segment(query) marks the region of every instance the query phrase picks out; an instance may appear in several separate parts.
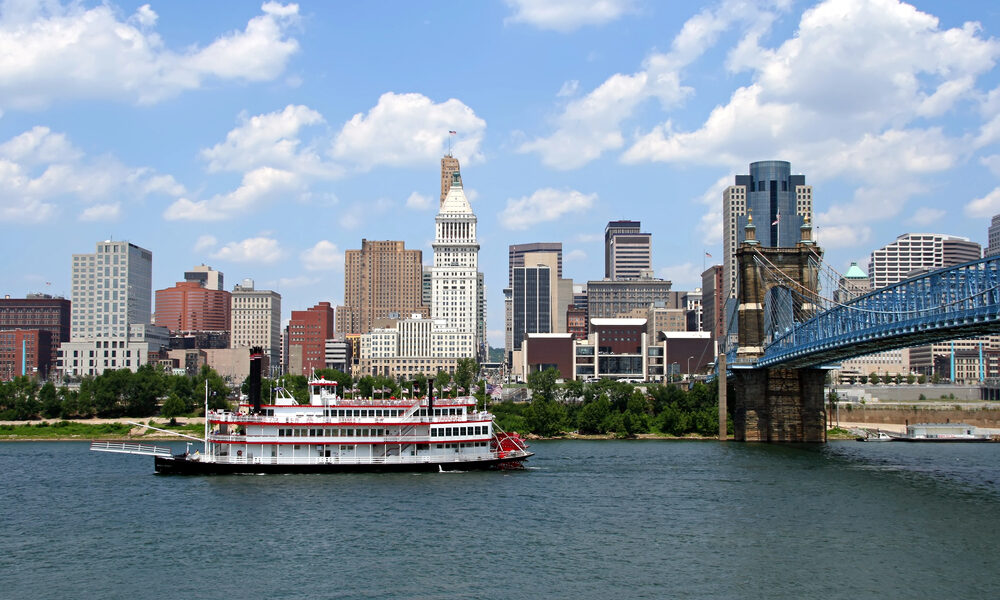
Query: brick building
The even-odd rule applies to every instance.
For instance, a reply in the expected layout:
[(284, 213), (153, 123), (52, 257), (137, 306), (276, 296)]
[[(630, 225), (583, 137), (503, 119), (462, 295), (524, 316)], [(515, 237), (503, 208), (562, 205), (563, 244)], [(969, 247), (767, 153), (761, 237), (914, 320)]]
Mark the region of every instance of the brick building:
[(70, 326), (71, 304), (68, 299), (41, 294), (28, 294), (26, 298), (18, 299), (7, 297), (0, 299), (0, 331), (21, 330), (42, 330), (50, 333), (50, 359), (47, 364), (58, 365), (58, 351), (60, 343), (70, 341)]
[(18, 376), (27, 375), (43, 379), (47, 376), (53, 364), (52, 359), (52, 336), (50, 332), (45, 330), (19, 330), (12, 330), (0, 331), (0, 381), (9, 381)]
[(321, 302), (306, 310), (292, 311), (288, 327), (289, 363), (289, 373), (299, 375), (307, 375), (316, 369), (322, 369), (326, 367), (326, 343), (328, 339), (334, 338), (334, 310), (329, 302)]

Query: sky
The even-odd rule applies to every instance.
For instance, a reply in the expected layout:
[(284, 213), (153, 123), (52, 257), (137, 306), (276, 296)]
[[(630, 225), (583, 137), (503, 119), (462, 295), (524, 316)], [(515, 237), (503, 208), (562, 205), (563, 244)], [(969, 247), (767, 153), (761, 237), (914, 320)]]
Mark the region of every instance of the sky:
[(0, 294), (50, 293), (71, 297), (71, 254), (93, 252), (98, 240), (127, 240), (153, 252), (153, 290), (171, 287), (190, 267), (205, 263), (224, 273), (228, 289), (245, 278), (282, 294), (283, 317), (321, 301), (343, 303), (344, 250), (360, 248), (361, 240), (403, 240), (430, 264), (442, 155), (450, 150), (462, 163), (463, 183), (479, 220), (480, 268), (486, 275), (489, 342), (503, 345), (503, 289), (507, 284), (507, 246), (514, 243), (563, 242), (565, 276), (580, 282), (603, 277), (603, 229), (609, 220), (637, 219), (652, 236), (653, 271), (680, 291), (700, 287), (703, 268), (722, 261), (722, 190), (756, 160), (785, 160), (813, 186), (815, 235), (832, 267), (841, 272), (906, 232), (933, 232), (967, 237), (986, 245), (989, 220), (1000, 208), (1000, 3), (984, 1), (829, 0), (820, 2), (726, 0), (704, 3), (646, 0), (529, 0), (390, 2), (62, 2), (37, 0), (0, 3)]

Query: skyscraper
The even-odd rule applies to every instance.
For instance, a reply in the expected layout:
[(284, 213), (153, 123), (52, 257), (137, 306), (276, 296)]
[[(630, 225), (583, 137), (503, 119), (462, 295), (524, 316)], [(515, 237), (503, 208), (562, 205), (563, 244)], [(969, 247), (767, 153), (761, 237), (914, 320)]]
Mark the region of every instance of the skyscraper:
[(618, 280), (637, 279), (641, 277), (650, 275), (651, 265), (651, 234), (641, 232), (641, 221), (610, 221), (607, 225), (605, 231), (605, 279)]
[(456, 174), (458, 174), (457, 181), (461, 183), (460, 167), (458, 159), (449, 154), (441, 158), (441, 181), (440, 206), (444, 203)]
[(952, 266), (981, 258), (982, 252), (980, 245), (964, 237), (927, 233), (908, 233), (900, 236), (893, 242), (871, 253), (869, 265), (869, 274), (872, 288), (876, 289), (896, 283), (921, 272)]
[[(231, 294), (227, 291), (207, 287), (200, 277), (177, 283), (172, 287), (156, 291), (156, 323), (160, 326), (167, 327), (172, 334), (183, 334), (201, 332), (229, 332), (230, 328)], [(222, 273), (213, 272), (219, 275), (220, 282)]]
[(448, 344), (454, 344), (454, 357), (477, 357), (477, 320), (480, 314), (480, 303), (478, 262), (477, 219), (465, 195), (460, 173), (455, 172), (447, 195), (435, 219), (435, 239), (433, 243), (434, 261), (432, 271), (432, 318), (446, 328), (458, 334)]
[(96, 244), (96, 252), (92, 254), (74, 254), (72, 260), (71, 341), (61, 344), (59, 351), (60, 368), (67, 376), (99, 375), (108, 369), (128, 368), (133, 371), (148, 362), (149, 354), (157, 352), (169, 342), (167, 328), (151, 326), (152, 290), (152, 252), (129, 242), (108, 240)]
[(378, 241), (363, 239), (361, 250), (350, 249), (345, 251), (345, 306), (337, 312), (337, 331), (349, 334), (367, 333), (372, 327), (375, 320), (386, 318), (393, 314), (408, 316), (416, 312), (425, 316), (429, 313), (423, 302), (422, 250), (406, 250), (404, 241)]
[(262, 347), (269, 360), (269, 364), (277, 368), (281, 363), (281, 294), (270, 290), (255, 290), (253, 279), (244, 279), (242, 283), (235, 286), (231, 295), (231, 348), (248, 348), (256, 346)]
[(532, 262), (530, 255), (536, 253), (553, 253), (557, 256), (556, 267), (556, 277), (562, 278), (562, 242), (537, 242), (535, 243), (513, 244), (509, 246), (509, 274), (508, 285), (513, 284), (513, 272), (515, 267), (520, 266), (525, 266)]
[(209, 266), (203, 264), (195, 267), (184, 273), (184, 277), (185, 281), (193, 281), (201, 283), (204, 289), (221, 291), (225, 289), (224, 284), (224, 278), (222, 273), (213, 269)]
[(988, 229), (988, 246), (983, 256), (992, 256), (1000, 254), (1000, 214), (993, 216), (991, 223)]
[(113, 339), (128, 340), (130, 324), (150, 324), (152, 311), (152, 253), (131, 243), (120, 241), (104, 241), (96, 244), (96, 252), (92, 254), (73, 254), (72, 280), (71, 342), (98, 339)]
[(805, 184), (805, 175), (792, 175), (789, 162), (773, 160), (750, 163), (749, 175), (736, 175), (734, 184), (723, 191), (724, 273), (724, 298), (734, 297), (736, 288), (736, 249), (743, 240), (748, 215), (752, 214), (759, 244), (764, 247), (794, 247), (800, 238), (800, 227), (806, 219), (812, 222), (812, 187)]

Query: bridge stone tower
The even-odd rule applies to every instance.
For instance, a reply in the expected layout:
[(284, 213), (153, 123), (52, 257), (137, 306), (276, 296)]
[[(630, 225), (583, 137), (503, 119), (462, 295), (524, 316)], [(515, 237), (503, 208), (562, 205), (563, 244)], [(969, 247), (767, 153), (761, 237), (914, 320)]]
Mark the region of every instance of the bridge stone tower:
[[(813, 293), (818, 291), (818, 273), (813, 258), (823, 255), (812, 239), (811, 226), (807, 220), (802, 224), (800, 240), (795, 247), (777, 248), (760, 246), (756, 238), (752, 217), (745, 228), (746, 239), (737, 250), (739, 277), (737, 299), (738, 303), (738, 347), (736, 364), (732, 365), (734, 387), (732, 397), (736, 441), (787, 442), (826, 442), (826, 423), (823, 394), (826, 370), (811, 368), (740, 368), (763, 356), (767, 333), (765, 329), (765, 310), (770, 291), (777, 287), (794, 287), (798, 285)], [(795, 313), (810, 312), (814, 307), (799, 294), (786, 294)], [(788, 280), (783, 283), (772, 277), (766, 277), (758, 262), (768, 263), (772, 271), (776, 269)]]

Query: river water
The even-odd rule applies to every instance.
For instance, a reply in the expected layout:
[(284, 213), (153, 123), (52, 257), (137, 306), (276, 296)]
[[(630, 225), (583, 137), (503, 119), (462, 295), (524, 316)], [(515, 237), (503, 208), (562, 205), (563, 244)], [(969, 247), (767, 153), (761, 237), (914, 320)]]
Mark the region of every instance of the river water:
[(824, 446), (798, 447), (708, 442), (648, 441), (550, 441), (534, 443), (530, 469), (517, 472), (419, 474), (155, 477), (151, 458), (90, 452), (84, 443), (0, 443), (0, 598), (574, 598), (728, 598), (995, 597), (1000, 593), (1000, 444), (925, 444), (833, 442)]

